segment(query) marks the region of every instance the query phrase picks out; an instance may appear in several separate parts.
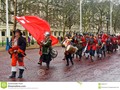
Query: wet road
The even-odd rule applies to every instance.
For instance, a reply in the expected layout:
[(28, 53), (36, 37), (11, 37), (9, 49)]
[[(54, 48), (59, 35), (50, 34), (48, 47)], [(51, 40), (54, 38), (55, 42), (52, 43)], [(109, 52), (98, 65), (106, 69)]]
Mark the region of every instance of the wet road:
[(50, 70), (46, 70), (46, 65), (44, 62), (42, 66), (41, 66), (37, 64), (39, 57), (39, 53), (38, 55), (39, 50), (37, 49), (28, 50), (26, 51), (27, 55), (31, 60), (27, 60), (29, 59), (25, 58), (25, 65), (27, 69), (25, 70), (24, 77), (23, 79), (9, 79), (8, 76), (9, 76), (11, 72), (10, 71), (10, 57), (8, 53), (6, 52), (0, 52), (0, 81), (36, 81), (43, 81), (47, 82), (52, 81), (80, 81), (89, 82), (87, 81), (96, 82), (102, 82), (106, 81), (111, 82), (115, 82), (120, 81), (120, 50), (111, 54), (107, 55), (107, 57), (102, 60), (96, 60), (96, 57), (94, 62), (92, 62), (89, 60), (85, 60), (84, 56), (80, 62), (78, 59), (74, 59), (74, 65), (73, 67), (70, 63), (70, 66), (66, 67), (66, 61), (64, 61), (62, 60), (64, 55), (64, 49), (60, 47), (55, 47), (55, 49), (59, 51), (58, 57), (51, 61), (50, 68)]

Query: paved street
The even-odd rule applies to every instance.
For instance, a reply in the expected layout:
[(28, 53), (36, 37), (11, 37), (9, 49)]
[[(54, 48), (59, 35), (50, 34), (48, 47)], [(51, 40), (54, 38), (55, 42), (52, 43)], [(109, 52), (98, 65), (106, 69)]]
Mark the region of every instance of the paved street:
[(51, 65), (50, 70), (46, 70), (46, 65), (47, 64), (43, 63), (43, 66), (38, 65), (37, 63), (39, 58), (39, 53), (38, 55), (39, 49), (34, 49), (28, 50), (26, 51), (27, 55), (31, 60), (27, 60), (29, 59), (25, 58), (25, 64), (27, 69), (25, 70), (24, 77), (23, 79), (9, 79), (8, 76), (9, 76), (11, 72), (10, 71), (10, 57), (8, 53), (6, 52), (0, 52), (0, 81), (85, 81), (85, 82), (89, 81), (93, 81), (102, 82), (107, 81), (111, 82), (113, 81), (115, 82), (120, 81), (120, 50), (111, 54), (107, 55), (107, 57), (102, 60), (96, 60), (96, 57), (94, 62), (90, 62), (90, 60), (85, 60), (83, 57), (81, 61), (74, 59), (74, 66), (70, 65), (69, 67), (66, 67), (66, 61), (63, 61), (64, 49), (60, 47), (55, 47), (56, 50), (58, 50), (59, 54), (57, 58), (56, 58), (52, 61), (50, 67)]

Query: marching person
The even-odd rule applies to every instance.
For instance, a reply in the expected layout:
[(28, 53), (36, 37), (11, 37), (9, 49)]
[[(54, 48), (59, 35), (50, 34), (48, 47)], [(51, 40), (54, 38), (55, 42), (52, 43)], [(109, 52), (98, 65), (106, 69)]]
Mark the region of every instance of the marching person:
[(22, 34), (20, 30), (18, 28), (15, 32), (15, 36), (16, 37), (12, 38), (11, 43), (12, 41), (12, 46), (11, 47), (8, 51), (11, 56), (12, 59), (11, 64), (11, 69), (12, 75), (8, 77), (11, 78), (16, 78), (16, 74), (17, 70), (16, 65), (17, 67), (17, 61), (19, 65), (19, 74), (18, 78), (22, 78), (23, 77), (23, 73), (25, 68), (24, 67), (24, 59), (26, 47), (26, 40), (23, 36), (22, 38)]
[(106, 41), (106, 45), (108, 54), (111, 52), (112, 54), (113, 50), (113, 46), (112, 41), (112, 36), (110, 35), (108, 35), (108, 37)]
[(89, 57), (90, 47), (89, 43), (90, 39), (90, 37), (88, 33), (84, 33), (85, 37), (84, 35), (85, 42), (84, 43), (84, 47), (88, 46), (87, 47), (87, 50), (85, 52), (85, 56), (87, 60)]
[(40, 43), (41, 49), (42, 53), (41, 51), (42, 55), (40, 57), (40, 62), (38, 64), (40, 63), (42, 66), (42, 62), (45, 62), (47, 67), (46, 70), (50, 69), (49, 68), (50, 62), (52, 60), (51, 56), (50, 51), (52, 45), (50, 44), (52, 44), (52, 40), (50, 38), (50, 32), (45, 32), (44, 36), (45, 36), (44, 40)]
[(85, 41), (85, 39), (84, 39), (82, 34), (79, 34), (78, 39), (78, 44), (76, 45), (78, 49), (77, 53), (75, 53), (79, 56), (79, 60), (81, 60), (82, 56), (82, 52), (84, 48), (83, 44)]
[(99, 59), (102, 59), (102, 47), (103, 43), (102, 42), (102, 38), (101, 34), (98, 34), (97, 41), (97, 48), (96, 52), (97, 50), (97, 55)]
[(65, 59), (67, 62), (66, 66), (69, 66), (69, 60), (70, 60), (72, 65), (74, 65), (72, 58), (72, 52), (70, 52), (66, 50), (69, 44), (70, 46), (71, 42), (71, 39), (68, 37), (66, 37), (65, 44), (65, 49), (66, 47), (65, 51), (64, 55), (65, 53)]
[(107, 34), (103, 33), (101, 34), (102, 42), (102, 53), (104, 56), (105, 58), (106, 56), (106, 52), (107, 50), (106, 43), (108, 36)]
[(93, 62), (93, 58), (95, 54), (97, 41), (93, 34), (91, 34), (89, 39), (88, 46), (87, 50), (89, 51), (91, 61)]
[[(70, 41), (69, 41), (67, 36), (66, 36), (63, 41), (62, 43), (62, 47), (66, 48), (68, 45), (69, 43), (70, 45)], [(63, 59), (64, 61), (65, 59), (65, 55)]]
[(113, 45), (113, 50), (116, 51), (117, 51), (118, 45), (118, 40), (116, 36), (114, 35), (112, 35), (111, 41)]

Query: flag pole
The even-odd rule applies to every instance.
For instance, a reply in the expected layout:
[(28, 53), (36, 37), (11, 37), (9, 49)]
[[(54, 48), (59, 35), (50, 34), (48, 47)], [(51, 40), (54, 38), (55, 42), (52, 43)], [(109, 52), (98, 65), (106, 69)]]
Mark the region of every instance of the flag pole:
[(80, 0), (80, 31), (82, 34), (82, 0)]
[(8, 18), (8, 0), (6, 0), (6, 50), (10, 49), (9, 48), (9, 44), (10, 34), (9, 28), (9, 24), (8, 21), (9, 23)]

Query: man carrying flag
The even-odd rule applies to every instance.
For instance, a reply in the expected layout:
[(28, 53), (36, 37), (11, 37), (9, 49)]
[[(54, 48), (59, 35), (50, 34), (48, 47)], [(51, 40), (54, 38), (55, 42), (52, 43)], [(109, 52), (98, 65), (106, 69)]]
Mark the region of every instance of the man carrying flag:
[(17, 17), (16, 15), (16, 20), (32, 35), (38, 43), (40, 46), (41, 50), (40, 52), (41, 58), (40, 58), (41, 60), (39, 64), (42, 64), (42, 62), (46, 62), (47, 66), (47, 69), (49, 69), (49, 65), (51, 60), (50, 52), (50, 48), (51, 46), (56, 44), (58, 43), (58, 39), (55, 37), (51, 35), (50, 34), (50, 27), (49, 23), (41, 18), (40, 18), (36, 16), (25, 16)]
[(50, 49), (51, 51), (52, 41), (50, 38), (50, 33), (49, 32), (45, 32), (44, 36), (45, 36), (44, 40), (40, 42), (42, 43), (40, 43), (42, 54), (40, 58), (40, 62), (37, 64), (41, 64), (42, 66), (42, 62), (45, 62), (47, 67), (46, 71), (47, 69), (48, 71), (50, 62), (52, 59), (51, 58)]

